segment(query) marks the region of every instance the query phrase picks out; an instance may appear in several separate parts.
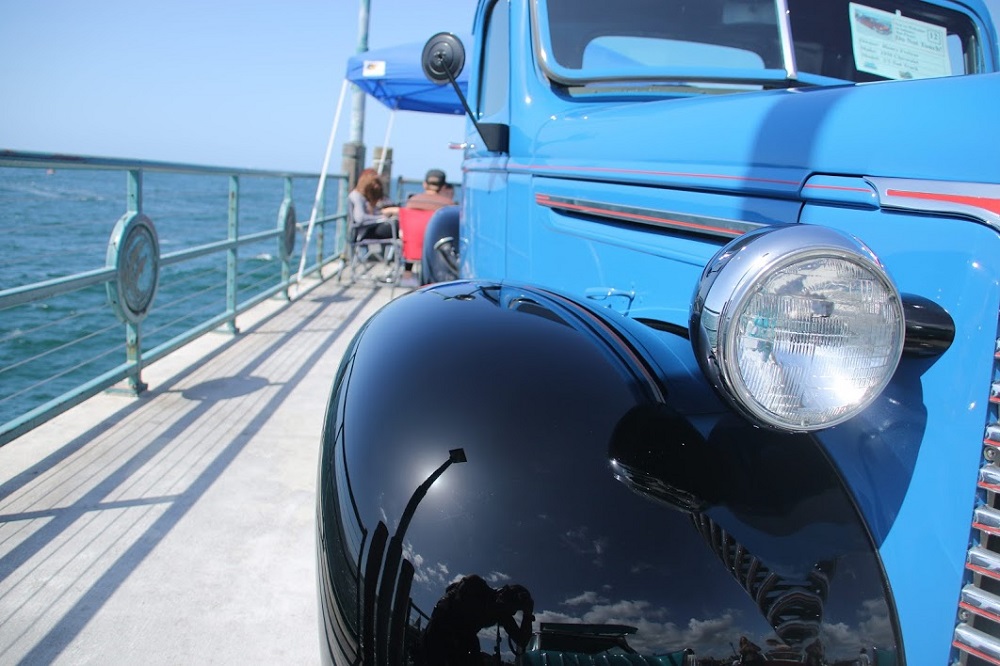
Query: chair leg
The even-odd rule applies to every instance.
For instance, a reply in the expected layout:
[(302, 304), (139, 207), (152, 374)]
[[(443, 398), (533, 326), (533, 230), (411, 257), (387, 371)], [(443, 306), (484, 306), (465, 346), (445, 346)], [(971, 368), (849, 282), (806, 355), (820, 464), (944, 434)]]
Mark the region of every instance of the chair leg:
[(387, 284), (397, 285), (401, 275), (401, 267), (402, 265), (401, 252), (398, 242), (386, 242), (383, 247), (383, 267), (384, 271), (380, 277), (381, 281)]
[(402, 247), (400, 242), (396, 241), (392, 246), (392, 253), (391, 260), (387, 262), (389, 264), (387, 269), (388, 273), (388, 281), (391, 286), (390, 298), (395, 298), (395, 289), (400, 285), (403, 271), (403, 266)]
[(351, 245), (346, 250), (345, 265), (341, 272), (346, 272), (352, 285), (363, 278), (374, 284), (397, 286), (401, 280), (403, 264), (401, 243), (395, 239), (387, 239), (381, 242), (377, 241)]
[(351, 285), (357, 282), (364, 272), (364, 267), (363, 263), (366, 255), (363, 246), (355, 245), (351, 248), (350, 275)]
[(350, 283), (353, 284), (356, 280), (356, 266), (358, 254), (358, 249), (356, 246), (352, 246), (349, 250), (349, 258), (347, 264), (348, 275)]

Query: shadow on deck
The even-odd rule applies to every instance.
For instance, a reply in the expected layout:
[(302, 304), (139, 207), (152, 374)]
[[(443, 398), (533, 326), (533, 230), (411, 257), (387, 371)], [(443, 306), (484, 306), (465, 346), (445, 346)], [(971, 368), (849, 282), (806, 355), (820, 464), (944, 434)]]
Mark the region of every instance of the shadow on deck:
[(313, 529), (316, 464), (326, 402), (339, 361), (356, 330), (391, 297), (389, 289), (340, 286), (331, 279), (290, 304), (269, 300), (240, 320), (241, 335), (211, 334), (143, 370), (150, 389), (139, 399), (113, 394), (99, 395), (0, 449), (0, 663), (180, 664), (315, 663), (319, 661)]

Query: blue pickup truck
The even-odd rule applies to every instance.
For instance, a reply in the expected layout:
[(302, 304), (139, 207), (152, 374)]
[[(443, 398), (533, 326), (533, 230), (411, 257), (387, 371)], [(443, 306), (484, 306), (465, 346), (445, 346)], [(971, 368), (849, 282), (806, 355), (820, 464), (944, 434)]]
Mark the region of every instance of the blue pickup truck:
[[(1000, 387), (998, 333), (1000, 306), (1000, 61), (994, 24), (981, 0), (480, 0), (470, 43), (440, 33), (423, 50), (427, 76), (447, 86), (464, 66), (470, 71), (462, 206), (437, 214), (428, 229), (430, 242), (458, 268), (381, 309), (355, 338), (333, 382), (319, 464), (317, 541), (322, 653), (336, 664), (647, 663), (680, 654), (686, 664), (1000, 664)], [(541, 623), (632, 626), (628, 653), (610, 657), (528, 644)]]

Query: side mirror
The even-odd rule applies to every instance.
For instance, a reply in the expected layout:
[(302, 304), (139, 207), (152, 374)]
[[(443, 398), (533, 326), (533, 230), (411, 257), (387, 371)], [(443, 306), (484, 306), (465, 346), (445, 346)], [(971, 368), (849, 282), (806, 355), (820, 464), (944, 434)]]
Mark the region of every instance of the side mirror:
[(462, 71), (465, 61), (465, 49), (460, 39), (451, 33), (443, 32), (431, 37), (425, 45), (422, 54), (422, 66), (425, 76), (430, 80), (436, 83), (441, 84), (454, 80)]
[(421, 59), (422, 69), (428, 79), (439, 85), (450, 82), (463, 106), (467, 116), (472, 122), (488, 150), (492, 152), (509, 152), (509, 128), (506, 124), (478, 123), (456, 79), (463, 69), (465, 62), (465, 47), (459, 38), (452, 33), (442, 32), (431, 37), (424, 46)]

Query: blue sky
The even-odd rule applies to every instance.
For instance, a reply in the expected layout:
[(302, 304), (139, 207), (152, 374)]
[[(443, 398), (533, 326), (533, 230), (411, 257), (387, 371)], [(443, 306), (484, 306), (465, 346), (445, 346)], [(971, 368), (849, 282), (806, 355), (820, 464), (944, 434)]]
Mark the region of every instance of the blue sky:
[[(0, 0), (0, 148), (240, 167), (321, 171), (348, 58), (358, 52), (359, 0)], [(370, 0), (369, 49), (421, 41), (442, 30), (470, 33), (476, 0)], [(448, 143), (463, 140), (463, 117), (397, 112), (392, 128), (393, 174), (420, 179), (427, 168), (442, 167), (455, 180), (460, 178), (461, 151), (448, 149)], [(366, 103), (365, 138), (370, 162), (374, 147), (383, 143), (390, 113), (370, 97)], [(330, 171), (340, 171), (341, 144), (350, 137), (350, 94), (343, 105)]]
[[(320, 171), (348, 58), (357, 52), (359, 0), (0, 0), (0, 148), (241, 167)], [(422, 41), (438, 31), (470, 32), (476, 0), (371, 0), (369, 49)], [(463, 139), (465, 121), (460, 117), (397, 112), (390, 142), (394, 152), (393, 175), (420, 178), (428, 167), (443, 167), (455, 181), (459, 178), (461, 154), (446, 145)], [(390, 113), (371, 98), (366, 102), (365, 137), (370, 162), (374, 147), (383, 143)], [(342, 144), (349, 136), (351, 111), (349, 95), (343, 108), (330, 168), (339, 171)], [(986, 0), (995, 13), (1000, 15), (1000, 0)]]

